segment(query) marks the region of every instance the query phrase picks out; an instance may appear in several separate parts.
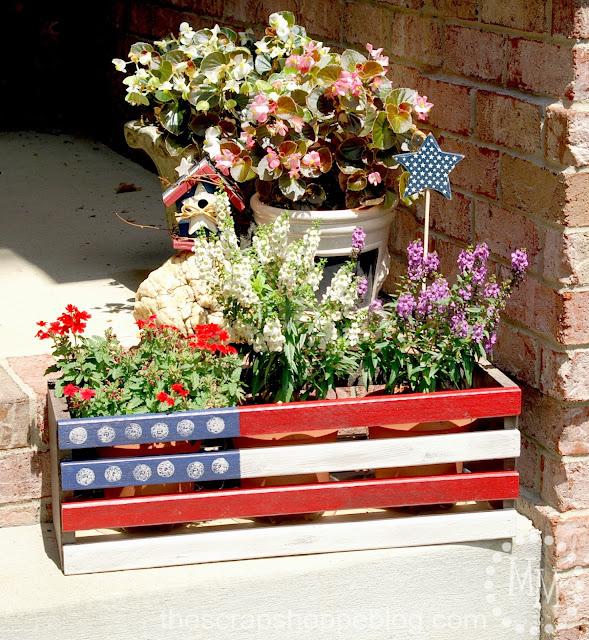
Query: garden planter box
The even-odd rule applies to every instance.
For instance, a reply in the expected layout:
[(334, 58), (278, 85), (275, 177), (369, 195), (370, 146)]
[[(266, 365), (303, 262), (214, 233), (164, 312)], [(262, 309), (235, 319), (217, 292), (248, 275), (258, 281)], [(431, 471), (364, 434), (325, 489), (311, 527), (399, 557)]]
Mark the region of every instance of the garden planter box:
[[(70, 574), (289, 555), (438, 544), (513, 537), (517, 520), (512, 501), (518, 496), (518, 476), (513, 463), (519, 452), (519, 433), (516, 428), (521, 399), (520, 389), (499, 371), (486, 363), (477, 370), (477, 389), (420, 394), (384, 395), (174, 413), (70, 419), (65, 403), (49, 392), (53, 511), (63, 570)], [(261, 441), (260, 448), (214, 450), (220, 438), (356, 428), (378, 425), (475, 418), (468, 432), (373, 440), (342, 434), (337, 442), (271, 447)], [(191, 493), (111, 499), (100, 498), (102, 488), (191, 481), (199, 483), (214, 480), (239, 485), (239, 479), (330, 471), (336, 482), (251, 488), (222, 488)], [(202, 441), (200, 453), (106, 459), (95, 454), (95, 448), (135, 442), (177, 441), (181, 439)], [(376, 479), (369, 474), (374, 468), (414, 466), (426, 463), (464, 462), (465, 474)], [(275, 525), (252, 521), (255, 517), (319, 512), (326, 512), (318, 522)], [(120, 527), (190, 523), (167, 533), (121, 534)], [(442, 513), (434, 507), (423, 507), (413, 516), (390, 508), (455, 503), (453, 510)]]

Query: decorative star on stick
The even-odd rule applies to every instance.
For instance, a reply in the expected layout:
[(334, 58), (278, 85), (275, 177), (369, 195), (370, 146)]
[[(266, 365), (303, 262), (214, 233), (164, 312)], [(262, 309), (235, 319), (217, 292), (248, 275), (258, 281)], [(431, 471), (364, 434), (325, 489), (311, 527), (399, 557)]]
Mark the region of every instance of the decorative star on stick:
[(436, 191), (448, 199), (451, 199), (451, 191), (448, 176), (450, 172), (464, 156), (459, 154), (443, 152), (440, 148), (434, 136), (430, 133), (417, 152), (400, 154), (393, 156), (410, 174), (403, 196), (406, 198), (423, 190), (431, 189)]

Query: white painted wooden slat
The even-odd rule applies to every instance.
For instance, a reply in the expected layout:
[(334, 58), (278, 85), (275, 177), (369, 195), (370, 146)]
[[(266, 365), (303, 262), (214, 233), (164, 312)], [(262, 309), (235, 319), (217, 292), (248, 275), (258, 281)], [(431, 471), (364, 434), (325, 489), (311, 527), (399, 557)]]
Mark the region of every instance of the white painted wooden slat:
[(406, 517), (379, 517), (374, 513), (355, 516), (353, 521), (312, 523), (263, 527), (246, 525), (231, 530), (131, 538), (118, 540), (81, 542), (64, 546), (64, 571), (66, 575), (225, 561), (347, 551), (431, 545), (508, 538), (516, 535), (516, 511), (512, 509)]
[(398, 467), (455, 462), (509, 458), (519, 456), (520, 444), (520, 435), (518, 430), (496, 430), (478, 432), (332, 443), (240, 450), (241, 477), (245, 478), (320, 472), (342, 471), (389, 467)]

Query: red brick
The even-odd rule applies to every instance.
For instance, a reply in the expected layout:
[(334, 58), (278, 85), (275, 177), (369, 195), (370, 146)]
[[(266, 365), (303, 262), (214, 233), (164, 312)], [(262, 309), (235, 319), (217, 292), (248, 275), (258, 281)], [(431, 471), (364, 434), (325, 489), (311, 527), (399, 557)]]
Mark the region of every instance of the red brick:
[(561, 177), (562, 182), (561, 191), (563, 203), (561, 206), (561, 215), (556, 221), (570, 227), (581, 226), (589, 226), (589, 208), (587, 205), (587, 193), (589, 193), (589, 172), (578, 172), (570, 174), (562, 174)]
[(542, 455), (541, 497), (550, 505), (561, 512), (576, 509), (589, 509), (589, 455), (569, 462), (566, 458), (561, 460)]
[(416, 239), (423, 237), (423, 231), (421, 231), (413, 213), (402, 207), (397, 209), (393, 222), (393, 228), (391, 233), (392, 247), (391, 247), (394, 252), (402, 255), (406, 255), (407, 246)]
[(36, 396), (37, 405), (36, 409), (37, 417), (37, 428), (41, 435), (43, 441), (48, 443), (48, 433), (45, 428), (46, 424), (47, 390), (47, 385), (48, 379), (56, 378), (57, 374), (44, 375), (45, 370), (55, 363), (55, 358), (45, 353), (44, 355), (28, 356), (7, 359), (8, 363), (15, 374), (33, 391)]
[(503, 35), (464, 27), (447, 25), (445, 29), (444, 52), (444, 64), (447, 71), (473, 78), (495, 82), (500, 82), (503, 75), (503, 64), (506, 39)]
[(221, 19), (223, 17), (224, 5), (223, 0), (166, 0), (166, 5), (173, 8), (190, 12), (192, 12), (201, 16), (208, 16)]
[(435, 103), (428, 115), (427, 122), (435, 127), (468, 136), (471, 126), (471, 88), (465, 86), (424, 78), (420, 78), (416, 87), (421, 95), (427, 95), (429, 102)]
[(475, 109), (476, 135), (483, 141), (497, 144), (529, 154), (533, 155), (541, 151), (542, 141), (542, 109), (537, 105), (508, 96), (485, 91), (477, 91), (475, 99)]
[[(561, 298), (558, 292), (535, 279), (532, 275), (526, 275), (520, 285), (513, 292), (506, 305), (505, 315), (509, 318), (536, 332), (555, 337), (559, 334), (561, 318), (559, 308), (561, 304)], [(508, 277), (506, 269), (502, 277)]]
[(0, 364), (0, 449), (7, 449), (28, 446), (31, 427), (31, 413), (30, 400), (27, 395), (12, 378), (6, 370)]
[[(451, 201), (434, 192), (431, 194), (430, 209), (430, 228), (451, 237), (466, 243), (470, 242), (471, 236), (471, 199), (463, 194), (457, 192), (453, 192)], [(425, 213), (424, 200), (422, 199), (417, 205), (416, 212), (419, 220), (423, 225)]]
[(531, 32), (544, 32), (546, 29), (546, 23), (545, 0), (512, 0), (509, 2), (498, 2), (495, 0), (481, 0), (480, 13), (481, 22), (508, 27), (522, 31)]
[(544, 234), (543, 250), (544, 258), (543, 273), (546, 278), (556, 280), (560, 283), (570, 285), (589, 285), (589, 262), (586, 258), (589, 254), (589, 231), (578, 231), (573, 228), (558, 229), (547, 228)]
[(571, 628), (556, 629), (552, 634), (550, 640), (589, 640), (589, 625), (581, 623)]
[(536, 439), (545, 447), (553, 450), (560, 455), (577, 455), (589, 453), (589, 406), (581, 404), (564, 403), (541, 393), (537, 390), (527, 386), (522, 387), (522, 410), (520, 416), (519, 428), (523, 433)]
[(334, 3), (327, 0), (301, 0), (298, 13), (299, 19), (297, 23), (306, 28), (308, 35), (320, 39), (339, 41), (341, 29), (344, 17), (342, 4)]
[(424, 6), (424, 0), (381, 0), (381, 1), (393, 6), (418, 10)]
[(449, 242), (440, 238), (435, 238), (433, 248), (429, 249), (437, 251), (440, 261), (440, 271), (451, 284), (455, 282), (458, 271), (457, 262), (458, 257), (463, 248), (453, 242)]
[(574, 76), (572, 84), (565, 93), (565, 97), (571, 100), (580, 101), (587, 99), (589, 96), (589, 50), (583, 46), (579, 45), (574, 47), (572, 51), (573, 61), (573, 72)]
[[(488, 245), (491, 252), (507, 260), (511, 260), (511, 254), (515, 249), (523, 248), (527, 250), (531, 270), (537, 267), (539, 250), (539, 237), (537, 225), (534, 221), (519, 214), (514, 213), (483, 201), (475, 201), (475, 238), (477, 243), (485, 241)], [(509, 229), (509, 234), (506, 239), (505, 235), (505, 229)]]
[(392, 62), (389, 63), (387, 76), (390, 80), (393, 86), (398, 87), (404, 87), (417, 88), (421, 78), (420, 73), (417, 69)]
[(352, 3), (346, 2), (344, 12), (344, 37), (347, 42), (354, 45), (359, 45), (363, 47), (369, 42), (376, 47), (383, 47), (388, 50), (389, 36), (391, 24), (393, 17), (389, 11), (381, 6), (376, 6)]
[(30, 450), (20, 450), (0, 456), (0, 504), (5, 503), (20, 502), (25, 500), (38, 498), (50, 495), (50, 483), (49, 456), (48, 452), (40, 453)]
[(429, 7), (428, 8), (441, 16), (451, 18), (456, 18), (464, 20), (476, 20), (478, 12), (477, 7), (477, 0), (428, 0)]
[(499, 179), (499, 151), (446, 137), (442, 136), (437, 140), (444, 151), (461, 154), (465, 156), (463, 160), (457, 164), (450, 175), (450, 183), (459, 187), (496, 199)]
[(556, 34), (571, 38), (589, 38), (589, 7), (586, 0), (552, 0), (552, 35)]
[(508, 50), (507, 75), (507, 86), (543, 94), (548, 94), (554, 96), (563, 96), (570, 86), (573, 79), (573, 58), (571, 49), (548, 43), (516, 38), (511, 40)]
[(566, 109), (557, 105), (551, 105), (547, 107), (546, 120), (546, 157), (551, 160), (567, 166), (578, 166), (589, 165), (589, 112), (572, 109)]
[(404, 59), (414, 61), (422, 65), (437, 67), (442, 63), (442, 44), (440, 23), (427, 17), (403, 14), (396, 14), (392, 22), (390, 51), (391, 55)]
[(128, 29), (133, 33), (149, 39), (153, 38), (155, 22), (156, 7), (137, 0), (130, 5), (129, 16)]
[(17, 504), (0, 505), (0, 527), (23, 526), (36, 524), (40, 521), (41, 507), (41, 500), (35, 500)]
[(539, 486), (539, 468), (538, 447), (531, 441), (522, 436), (521, 443), (521, 448), (520, 455), (516, 461), (516, 468), (520, 475), (520, 484), (529, 489), (533, 489)]
[(518, 380), (535, 387), (536, 383), (537, 346), (533, 338), (517, 331), (503, 323), (499, 325), (497, 336), (497, 343), (493, 352), (493, 360), (497, 367)]
[(566, 401), (572, 402), (589, 400), (589, 350), (585, 349), (574, 350), (565, 352), (558, 352), (545, 345), (541, 348), (541, 376), (539, 390), (551, 396)]
[(572, 183), (579, 180), (572, 176), (554, 172), (539, 166), (530, 161), (503, 154), (501, 160), (501, 181), (502, 201), (504, 206), (516, 208), (539, 216), (549, 221), (574, 226), (573, 220), (579, 224), (581, 219), (577, 204), (578, 197), (582, 198), (581, 190)]
[(566, 517), (556, 519), (553, 530), (553, 536), (555, 543), (553, 546), (553, 563), (556, 568), (562, 570), (570, 569), (576, 566), (589, 566), (589, 546), (587, 543), (587, 536), (589, 532), (589, 516), (585, 513), (573, 513), (566, 514)]

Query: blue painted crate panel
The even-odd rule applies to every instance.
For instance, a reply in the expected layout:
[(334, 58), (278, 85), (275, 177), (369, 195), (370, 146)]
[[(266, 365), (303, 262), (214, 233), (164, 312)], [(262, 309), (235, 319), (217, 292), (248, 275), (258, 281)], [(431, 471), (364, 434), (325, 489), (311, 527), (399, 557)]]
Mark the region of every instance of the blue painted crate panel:
[(241, 474), (240, 454), (238, 449), (219, 452), (209, 452), (194, 454), (180, 454), (169, 456), (145, 456), (129, 458), (113, 458), (101, 460), (70, 461), (61, 463), (62, 490), (96, 489), (111, 487), (218, 480), (240, 478)]
[(59, 446), (61, 450), (89, 448), (131, 444), (224, 438), (240, 436), (239, 412), (237, 406), (217, 409), (183, 412), (142, 414), (123, 416), (107, 416), (95, 418), (82, 418), (58, 421), (58, 430)]

